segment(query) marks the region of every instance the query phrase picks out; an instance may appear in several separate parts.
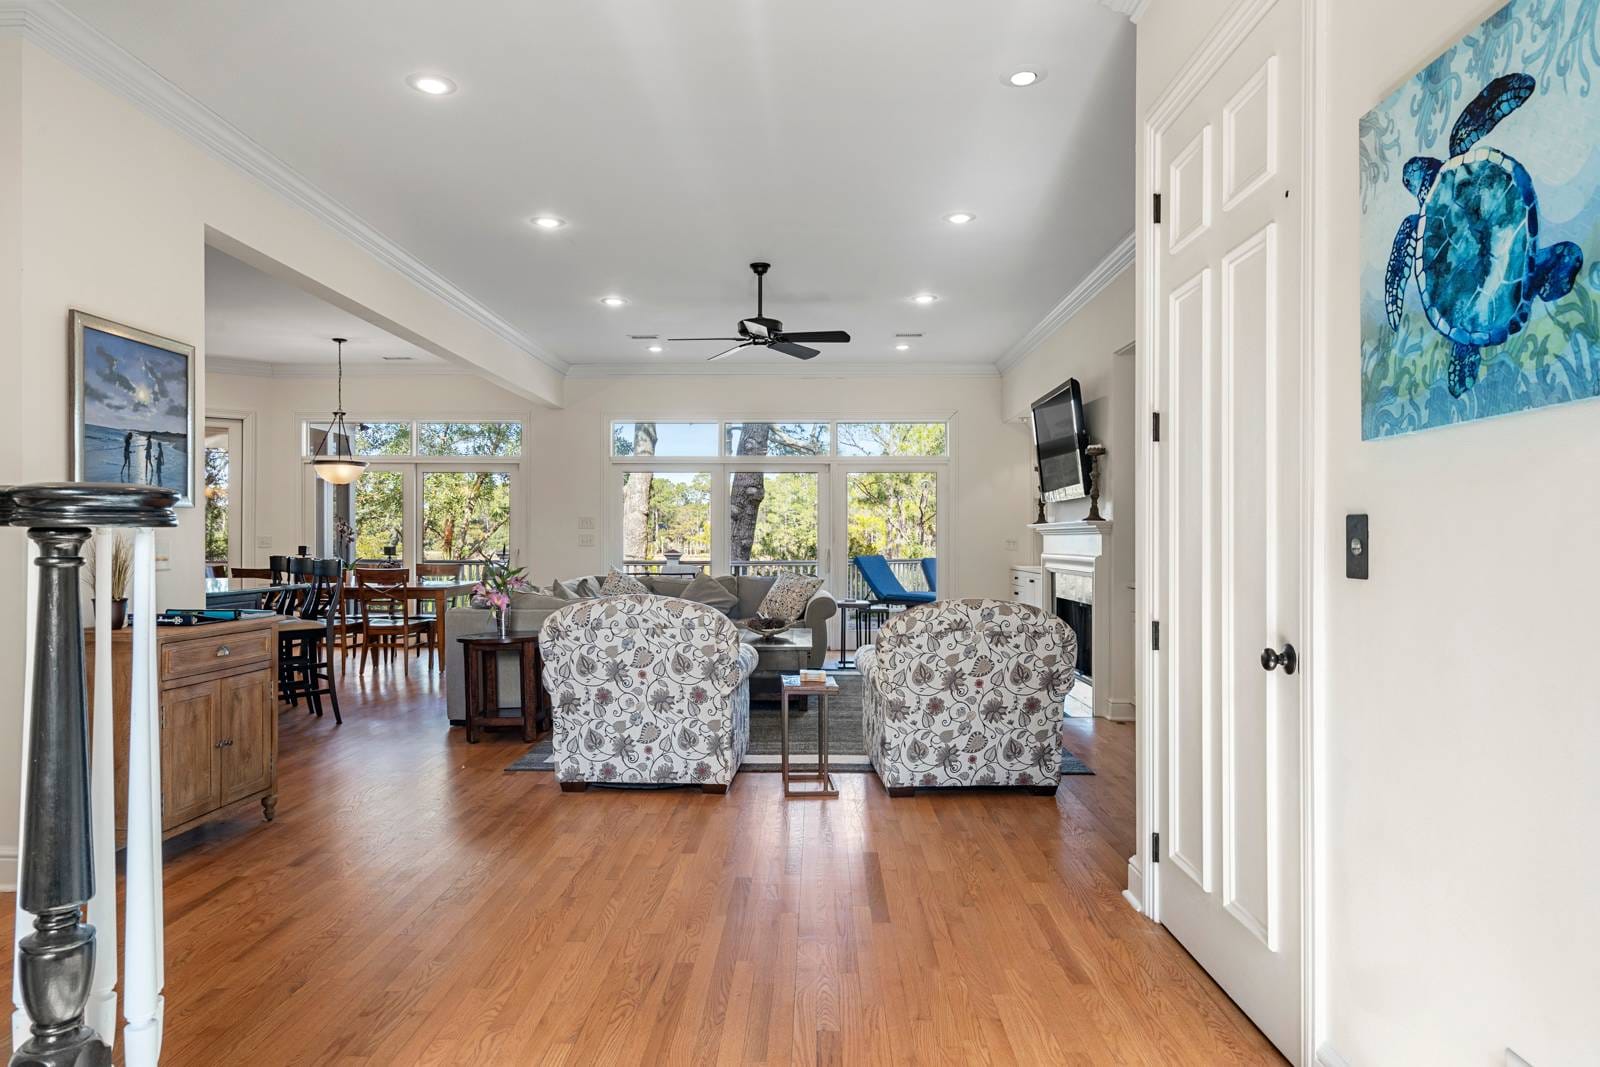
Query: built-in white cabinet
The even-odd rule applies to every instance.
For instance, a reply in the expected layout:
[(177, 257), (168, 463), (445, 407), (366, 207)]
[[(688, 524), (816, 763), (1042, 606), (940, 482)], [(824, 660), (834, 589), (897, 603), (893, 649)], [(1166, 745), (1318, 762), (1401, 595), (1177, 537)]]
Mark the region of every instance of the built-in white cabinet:
[(1040, 566), (1012, 566), (1011, 571), (1011, 598), (1015, 601), (1042, 608), (1044, 603), (1043, 589), (1044, 577)]

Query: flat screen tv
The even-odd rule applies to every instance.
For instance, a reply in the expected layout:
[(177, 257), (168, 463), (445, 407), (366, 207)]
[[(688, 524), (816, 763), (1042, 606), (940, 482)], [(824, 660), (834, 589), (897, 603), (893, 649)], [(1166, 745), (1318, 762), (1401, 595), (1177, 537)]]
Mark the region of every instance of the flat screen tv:
[(1071, 379), (1032, 405), (1032, 417), (1037, 453), (1041, 493), (1045, 501), (1056, 502), (1083, 498), (1087, 492), (1085, 450), (1089, 443), (1084, 417), (1079, 384), (1076, 379)]

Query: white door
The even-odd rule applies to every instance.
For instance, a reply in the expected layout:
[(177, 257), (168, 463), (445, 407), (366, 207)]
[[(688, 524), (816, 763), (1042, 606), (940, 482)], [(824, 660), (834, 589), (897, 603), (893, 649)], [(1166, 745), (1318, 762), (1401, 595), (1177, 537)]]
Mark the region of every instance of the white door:
[(1150, 395), (1162, 421), (1152, 469), (1159, 508), (1155, 571), (1160, 647), (1154, 663), (1164, 795), (1155, 824), (1160, 836), (1158, 917), (1283, 1053), (1295, 1061), (1301, 1055), (1301, 674), (1264, 667), (1262, 650), (1300, 641), (1302, 524), (1301, 515), (1300, 105), (1299, 14), (1294, 0), (1280, 0), (1163, 128), (1154, 131), (1162, 218), (1153, 230), (1158, 348)]

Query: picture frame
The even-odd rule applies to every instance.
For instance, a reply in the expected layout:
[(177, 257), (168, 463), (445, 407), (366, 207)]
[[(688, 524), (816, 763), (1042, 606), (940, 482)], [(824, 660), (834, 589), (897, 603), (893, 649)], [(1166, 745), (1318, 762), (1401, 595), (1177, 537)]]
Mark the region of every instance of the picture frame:
[(119, 484), (160, 485), (179, 493), (178, 507), (194, 507), (196, 460), (196, 360), (192, 345), (71, 308), (69, 316), (71, 435), (71, 481)]

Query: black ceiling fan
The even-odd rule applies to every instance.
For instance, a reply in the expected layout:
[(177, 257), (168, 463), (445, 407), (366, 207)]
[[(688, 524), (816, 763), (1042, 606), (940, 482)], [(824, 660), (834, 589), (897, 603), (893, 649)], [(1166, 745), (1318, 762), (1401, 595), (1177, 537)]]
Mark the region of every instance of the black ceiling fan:
[(668, 338), (675, 342), (702, 341), (728, 341), (737, 342), (734, 346), (709, 357), (708, 361), (720, 359), (748, 348), (768, 347), (799, 359), (808, 360), (818, 355), (819, 351), (797, 342), (822, 343), (847, 343), (852, 339), (846, 331), (785, 332), (781, 321), (764, 316), (764, 276), (772, 265), (757, 261), (749, 266), (758, 278), (758, 307), (757, 316), (741, 320), (737, 327), (738, 337)]

